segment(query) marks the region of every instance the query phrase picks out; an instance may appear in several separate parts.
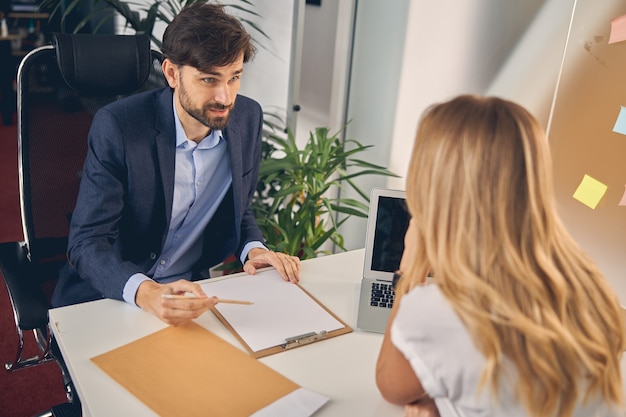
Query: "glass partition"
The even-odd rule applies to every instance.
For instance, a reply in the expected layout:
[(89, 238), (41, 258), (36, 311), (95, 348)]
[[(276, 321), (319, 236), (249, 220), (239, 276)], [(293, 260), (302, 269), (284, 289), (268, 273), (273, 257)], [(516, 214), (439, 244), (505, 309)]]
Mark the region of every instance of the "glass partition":
[(574, 5), (570, 29), (548, 128), (548, 135), (553, 154), (557, 200), (567, 227), (577, 240), (597, 262), (620, 296), (622, 304), (626, 304), (626, 204), (625, 199), (626, 169), (626, 76), (626, 18), (626, 2), (619, 0), (577, 0)]

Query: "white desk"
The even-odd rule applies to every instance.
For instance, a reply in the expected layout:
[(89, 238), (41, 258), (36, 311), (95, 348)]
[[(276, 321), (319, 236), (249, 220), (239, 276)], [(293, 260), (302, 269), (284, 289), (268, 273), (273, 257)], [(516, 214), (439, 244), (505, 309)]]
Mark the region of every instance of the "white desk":
[[(330, 401), (315, 416), (402, 416), (402, 408), (390, 404), (383, 400), (375, 385), (375, 364), (383, 335), (357, 331), (355, 327), (364, 252), (357, 250), (302, 262), (301, 285), (322, 303), (353, 328), (354, 332), (263, 358), (259, 360), (299, 385), (329, 397)], [(82, 403), (84, 417), (117, 416), (155, 416), (153, 412), (91, 362), (90, 358), (162, 329), (167, 326), (154, 316), (120, 301), (107, 299), (50, 310), (51, 326), (67, 365)], [(240, 344), (211, 312), (200, 317), (196, 322), (243, 350)]]

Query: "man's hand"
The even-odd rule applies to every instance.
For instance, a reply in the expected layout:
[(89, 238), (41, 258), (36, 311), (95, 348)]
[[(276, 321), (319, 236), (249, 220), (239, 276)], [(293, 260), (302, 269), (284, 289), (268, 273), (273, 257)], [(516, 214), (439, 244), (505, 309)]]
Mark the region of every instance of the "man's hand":
[(263, 267), (272, 266), (278, 271), (280, 275), (285, 281), (289, 281), (295, 283), (299, 282), (300, 264), (300, 260), (297, 256), (292, 256), (281, 253), (275, 252), (260, 248), (252, 248), (248, 254), (248, 259), (243, 267), (244, 271), (252, 275), (255, 275), (257, 269)]
[[(162, 284), (152, 281), (145, 281), (139, 285), (136, 295), (136, 302), (139, 307), (151, 313), (170, 325), (178, 326), (188, 322), (198, 317), (216, 305), (217, 297), (208, 297), (197, 283), (190, 282), (186, 280), (181, 280), (167, 284)], [(169, 299), (162, 296), (166, 294), (175, 295), (183, 295), (188, 292), (194, 296), (188, 299), (184, 298)]]

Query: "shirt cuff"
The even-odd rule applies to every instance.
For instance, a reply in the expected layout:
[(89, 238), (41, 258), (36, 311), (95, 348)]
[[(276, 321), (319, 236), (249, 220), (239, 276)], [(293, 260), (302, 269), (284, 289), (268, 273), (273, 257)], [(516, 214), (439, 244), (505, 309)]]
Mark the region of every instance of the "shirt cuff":
[(270, 250), (264, 245), (258, 241), (251, 241), (246, 244), (243, 249), (240, 256), (240, 260), (243, 266), (243, 264), (245, 264), (249, 251), (254, 248), (261, 248), (266, 250)]
[(126, 283), (123, 290), (123, 299), (128, 303), (137, 306), (135, 301), (136, 295), (139, 285), (145, 281), (151, 280), (149, 277), (141, 273), (136, 273), (131, 276)]

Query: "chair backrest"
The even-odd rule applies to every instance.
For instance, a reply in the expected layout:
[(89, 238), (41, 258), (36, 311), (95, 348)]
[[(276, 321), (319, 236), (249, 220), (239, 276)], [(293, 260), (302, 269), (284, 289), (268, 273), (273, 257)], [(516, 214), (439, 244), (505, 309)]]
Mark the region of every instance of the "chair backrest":
[(55, 34), (53, 44), (36, 49), (24, 58), (18, 70), (18, 130), (21, 210), (25, 244), (31, 261), (61, 258), (66, 251), (70, 217), (74, 207), (87, 148), (87, 135), (95, 112), (104, 105), (131, 94), (167, 85), (161, 70), (162, 54), (151, 49), (148, 35), (121, 35)]

